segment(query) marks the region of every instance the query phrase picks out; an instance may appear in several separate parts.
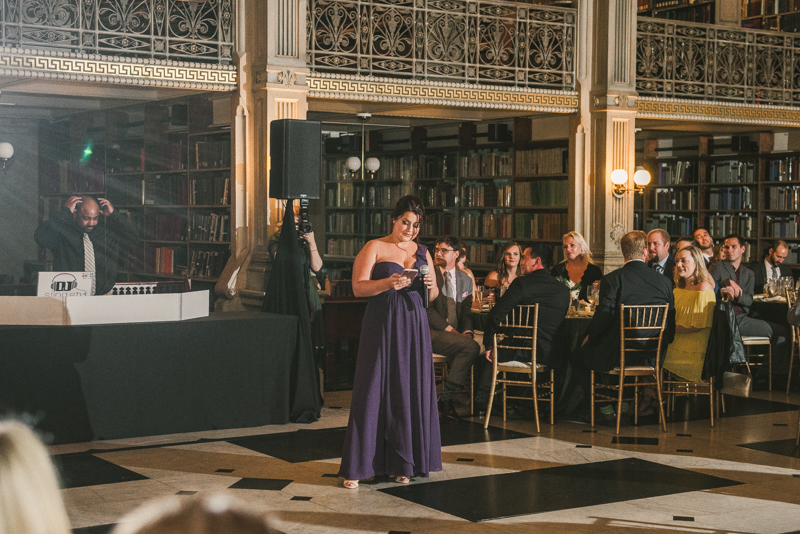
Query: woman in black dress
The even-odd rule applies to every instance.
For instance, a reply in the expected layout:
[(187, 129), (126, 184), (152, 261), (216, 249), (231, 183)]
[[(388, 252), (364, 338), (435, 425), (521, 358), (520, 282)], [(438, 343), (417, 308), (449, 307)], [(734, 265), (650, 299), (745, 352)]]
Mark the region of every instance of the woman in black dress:
[(578, 298), (580, 300), (586, 300), (588, 287), (602, 278), (602, 270), (592, 262), (592, 254), (583, 236), (579, 232), (571, 231), (563, 236), (563, 247), (565, 260), (552, 268), (551, 275), (569, 280), (574, 283), (580, 283), (581, 287)]

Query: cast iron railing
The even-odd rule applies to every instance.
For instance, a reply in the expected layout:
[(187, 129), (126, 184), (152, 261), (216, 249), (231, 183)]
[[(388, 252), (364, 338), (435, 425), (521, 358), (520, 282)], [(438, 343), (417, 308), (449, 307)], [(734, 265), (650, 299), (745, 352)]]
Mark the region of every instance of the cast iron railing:
[(639, 94), (646, 96), (721, 101), (750, 104), (795, 105), (800, 102), (800, 38), (793, 34), (752, 30), (714, 25), (666, 21), (662, 19), (638, 18), (636, 87)]
[(233, 47), (233, 0), (3, 0), (0, 12), (0, 46), (12, 48), (32, 48), (68, 51), (74, 53), (180, 61), (197, 61), (230, 64)]
[(307, 24), (307, 61), (313, 72), (327, 72), (420, 80), (566, 90), (574, 90), (576, 10), (510, 2), (475, 0), (309, 0)]

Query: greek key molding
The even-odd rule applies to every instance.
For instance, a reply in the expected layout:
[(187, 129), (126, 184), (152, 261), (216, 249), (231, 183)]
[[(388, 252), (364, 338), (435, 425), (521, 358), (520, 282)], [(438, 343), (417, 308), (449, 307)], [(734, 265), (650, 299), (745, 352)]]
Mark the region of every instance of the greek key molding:
[(800, 108), (786, 106), (738, 104), (734, 103), (676, 99), (664, 99), (649, 97), (638, 97), (637, 102), (637, 118), (678, 120), (703, 120), (713, 122), (722, 122), (774, 126), (787, 126), (796, 127), (800, 126)]
[(220, 91), (231, 91), (237, 88), (237, 73), (233, 65), (212, 65), (197, 63), (151, 60), (132, 58), (112, 58), (106, 56), (0, 48), (0, 75), (115, 84), (166, 87), (185, 88)]
[(576, 92), (509, 88), (503, 87), (414, 81), (400, 82), (396, 79), (364, 77), (328, 74), (317, 74), (307, 77), (309, 89), (308, 98), (319, 98), (438, 105), (466, 107), (552, 112), (559, 113), (573, 113), (577, 111), (578, 99)]

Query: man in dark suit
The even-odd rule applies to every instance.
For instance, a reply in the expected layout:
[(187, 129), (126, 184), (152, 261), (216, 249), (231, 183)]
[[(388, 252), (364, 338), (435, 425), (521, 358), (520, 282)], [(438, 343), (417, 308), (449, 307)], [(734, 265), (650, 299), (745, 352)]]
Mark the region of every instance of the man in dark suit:
[[(675, 327), (674, 302), (672, 282), (665, 276), (648, 267), (647, 235), (641, 231), (633, 231), (624, 235), (619, 242), (625, 263), (622, 267), (604, 276), (601, 282), (597, 306), (583, 345), (572, 354), (571, 361), (574, 375), (584, 393), (584, 408), (588, 414), (591, 375), (590, 370), (606, 372), (617, 367), (620, 362), (620, 305), (659, 305), (668, 304), (667, 321), (662, 340), (662, 356), (674, 336)], [(626, 365), (654, 365), (655, 353), (654, 349), (650, 355), (626, 358)], [(611, 406), (602, 406), (600, 424), (615, 424), (616, 420)]]
[[(673, 288), (670, 280), (647, 267), (645, 263), (647, 256), (647, 236), (642, 231), (633, 231), (624, 235), (620, 242), (625, 264), (622, 267), (608, 274), (601, 280), (600, 291), (596, 310), (583, 345), (578, 351), (581, 363), (589, 370), (608, 371), (618, 366), (620, 357), (620, 305), (659, 305), (668, 304), (668, 315), (662, 345), (664, 351), (673, 338), (675, 329)], [(652, 364), (654, 355), (644, 361), (626, 360), (627, 364), (633, 365)]]
[(754, 291), (760, 293), (766, 284), (771, 280), (775, 280), (784, 277), (792, 277), (793, 273), (790, 269), (782, 265), (788, 254), (788, 246), (786, 242), (782, 240), (774, 240), (771, 245), (763, 261), (752, 264), (750, 268), (754, 273), (755, 277), (754, 286)]
[[(571, 299), (569, 289), (549, 274), (552, 262), (552, 249), (545, 244), (524, 244), (521, 265), (524, 276), (516, 278), (498, 301), (489, 314), (484, 335), (484, 344), (486, 348), (486, 360), (491, 361), (494, 356), (492, 348), (492, 339), (500, 324), (517, 305), (539, 304), (538, 334), (537, 343), (537, 363), (552, 366), (557, 364), (558, 355), (554, 349), (556, 335), (567, 313)], [(479, 405), (486, 404), (491, 383), (492, 366), (485, 367), (476, 401)], [(530, 361), (530, 352), (526, 350), (504, 351), (499, 355), (500, 361), (509, 361), (515, 359), (522, 361)]]
[(653, 229), (647, 235), (647, 248), (649, 259), (648, 266), (660, 274), (664, 274), (672, 283), (674, 270), (674, 261), (670, 254), (670, 236), (664, 229)]
[(434, 250), (435, 271), (437, 286), (442, 289), (435, 300), (431, 302), (427, 311), (433, 352), (447, 357), (450, 365), (442, 394), (439, 399), (440, 418), (458, 419), (453, 402), (453, 396), (458, 387), (463, 386), (468, 378), (470, 369), (481, 352), (480, 346), (474, 339), (471, 316), (471, 310), (473, 299), (473, 286), (471, 278), (456, 267), (462, 246), (460, 240), (453, 236), (443, 236), (437, 240)]
[(772, 343), (773, 365), (773, 371), (777, 374), (786, 374), (788, 370), (788, 351), (790, 339), (787, 330), (784, 325), (750, 317), (748, 314), (752, 305), (755, 283), (755, 276), (753, 272), (742, 264), (742, 257), (747, 245), (742, 237), (733, 233), (725, 238), (723, 248), (726, 259), (715, 264), (710, 271), (721, 287), (720, 294), (729, 296), (732, 300), (737, 323), (742, 336), (750, 336), (769, 337)]

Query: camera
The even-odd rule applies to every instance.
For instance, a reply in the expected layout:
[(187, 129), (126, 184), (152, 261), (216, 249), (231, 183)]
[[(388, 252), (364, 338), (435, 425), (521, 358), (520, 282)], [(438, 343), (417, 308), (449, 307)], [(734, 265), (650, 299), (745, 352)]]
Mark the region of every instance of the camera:
[(304, 239), (304, 235), (313, 231), (308, 212), (309, 202), (308, 198), (302, 195), (300, 199), (299, 220), (297, 226), (298, 237), (303, 243)]

